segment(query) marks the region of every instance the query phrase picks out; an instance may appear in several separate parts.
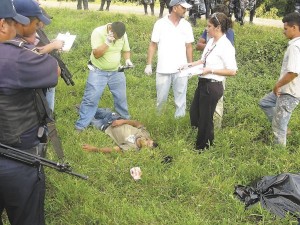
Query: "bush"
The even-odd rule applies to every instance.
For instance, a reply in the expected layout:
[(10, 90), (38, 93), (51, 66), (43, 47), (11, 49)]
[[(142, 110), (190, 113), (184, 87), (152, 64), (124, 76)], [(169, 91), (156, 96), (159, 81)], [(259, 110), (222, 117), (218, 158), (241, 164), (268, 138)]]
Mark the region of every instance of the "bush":
[(265, 18), (279, 19), (280, 14), (278, 9), (274, 7), (273, 7), (268, 10), (267, 11), (266, 6), (264, 2), (261, 6), (256, 9), (256, 17)]

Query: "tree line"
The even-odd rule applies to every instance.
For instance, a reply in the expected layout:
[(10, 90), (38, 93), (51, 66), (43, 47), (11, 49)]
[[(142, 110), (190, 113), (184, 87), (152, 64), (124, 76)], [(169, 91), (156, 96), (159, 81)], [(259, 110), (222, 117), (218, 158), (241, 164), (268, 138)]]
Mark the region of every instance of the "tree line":
[[(291, 12), (295, 11), (295, 6), (296, 2), (300, 2), (299, 0), (257, 0), (256, 5), (257, 11), (259, 12), (257, 16), (261, 16), (263, 14), (267, 14), (269, 18), (270, 17), (282, 17), (287, 14)], [(142, 0), (111, 0), (114, 2), (134, 2), (138, 3)], [(230, 0), (211, 0), (209, 0), (218, 3), (222, 2), (228, 5)], [(89, 2), (100, 2), (100, 0), (89, 0)], [(247, 0), (238, 0), (241, 1), (249, 1)], [(158, 2), (160, 0), (156, 0), (158, 4)], [(76, 0), (70, 0), (73, 1), (78, 1)], [(62, 0), (57, 0), (60, 1), (64, 1)], [(64, 0), (67, 1), (69, 0)]]

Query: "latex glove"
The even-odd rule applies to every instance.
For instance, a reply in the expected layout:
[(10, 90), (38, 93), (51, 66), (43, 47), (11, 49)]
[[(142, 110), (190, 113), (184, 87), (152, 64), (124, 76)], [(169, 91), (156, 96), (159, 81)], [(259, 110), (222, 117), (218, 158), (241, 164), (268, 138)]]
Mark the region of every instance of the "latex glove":
[(193, 66), (192, 65), (191, 63), (186, 63), (188, 64), (185, 64), (179, 67), (178, 69), (179, 71), (187, 69)]
[(113, 35), (113, 32), (109, 32), (106, 39), (105, 44), (107, 44), (109, 46), (112, 44), (115, 39)]
[(133, 64), (130, 59), (126, 59), (125, 64), (127, 67), (133, 67)]
[(151, 64), (147, 65), (146, 66), (146, 67), (144, 71), (146, 74), (147, 75), (151, 75), (152, 73), (152, 68)]
[(65, 42), (62, 40), (56, 40), (56, 39), (51, 42), (51, 43), (54, 49), (55, 49), (59, 50), (63, 48)]

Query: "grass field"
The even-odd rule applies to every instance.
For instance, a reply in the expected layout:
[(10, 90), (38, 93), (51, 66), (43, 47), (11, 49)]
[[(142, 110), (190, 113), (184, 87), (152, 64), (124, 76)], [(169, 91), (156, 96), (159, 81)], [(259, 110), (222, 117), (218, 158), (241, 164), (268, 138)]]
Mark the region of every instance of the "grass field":
[[(53, 39), (59, 31), (78, 35), (72, 50), (62, 56), (74, 76), (75, 86), (66, 86), (63, 80), (59, 81), (56, 94), (56, 119), (59, 132), (65, 151), (66, 158), (76, 172), (88, 175), (90, 180), (86, 181), (47, 169), (46, 222), (51, 225), (142, 224), (198, 224), (202, 225), (229, 224), (297, 224), (293, 217), (280, 220), (257, 204), (248, 210), (244, 211), (244, 206), (233, 194), (234, 186), (238, 184), (246, 185), (260, 177), (286, 172), (297, 173), (300, 169), (300, 157), (299, 108), (294, 112), (289, 126), (293, 133), (288, 138), (288, 147), (284, 149), (273, 146), (270, 125), (257, 104), (260, 98), (272, 88), (279, 75), (282, 58), (287, 43), (281, 29), (246, 25), (242, 27), (235, 25), (237, 58), (239, 70), (237, 76), (227, 79), (225, 95), (225, 108), (223, 128), (215, 132), (215, 145), (200, 155), (193, 150), (196, 133), (190, 128), (188, 115), (176, 121), (173, 117), (175, 108), (171, 92), (166, 110), (161, 116), (157, 116), (155, 108), (156, 102), (155, 76), (144, 76), (144, 71), (148, 46), (153, 25), (157, 18), (101, 12), (87, 12), (72, 10), (48, 9), (49, 13), (54, 16), (53, 23), (45, 30)], [(82, 144), (87, 143), (101, 147), (115, 146), (108, 136), (92, 127), (79, 134), (74, 131), (74, 124), (78, 117), (74, 106), (81, 102), (88, 73), (86, 65), (90, 54), (90, 34), (95, 27), (118, 20), (126, 24), (132, 52), (132, 61), (135, 65), (134, 69), (126, 71), (128, 103), (131, 116), (144, 124), (160, 145), (160, 149), (128, 152), (121, 154), (114, 153), (109, 155), (88, 153), (81, 150)], [(192, 77), (189, 81), (187, 98), (188, 110), (198, 80)], [(107, 89), (99, 103), (100, 107), (113, 107), (113, 98)], [(130, 177), (129, 169), (138, 165), (143, 173), (141, 181), (136, 182)], [(205, 26), (205, 21), (200, 21), (194, 32), (196, 40)], [(174, 158), (171, 164), (162, 164), (163, 157), (168, 155)], [(50, 146), (48, 158), (56, 160), (55, 154)], [(195, 51), (193, 59), (198, 59), (200, 53)]]

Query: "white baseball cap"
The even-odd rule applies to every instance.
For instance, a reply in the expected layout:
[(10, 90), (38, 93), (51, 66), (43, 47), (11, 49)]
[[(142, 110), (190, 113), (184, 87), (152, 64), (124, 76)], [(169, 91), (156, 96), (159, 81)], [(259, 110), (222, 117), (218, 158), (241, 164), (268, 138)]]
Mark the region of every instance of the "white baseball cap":
[(171, 0), (169, 4), (170, 7), (177, 5), (181, 5), (183, 7), (187, 9), (192, 7), (193, 6), (189, 4), (184, 0)]

